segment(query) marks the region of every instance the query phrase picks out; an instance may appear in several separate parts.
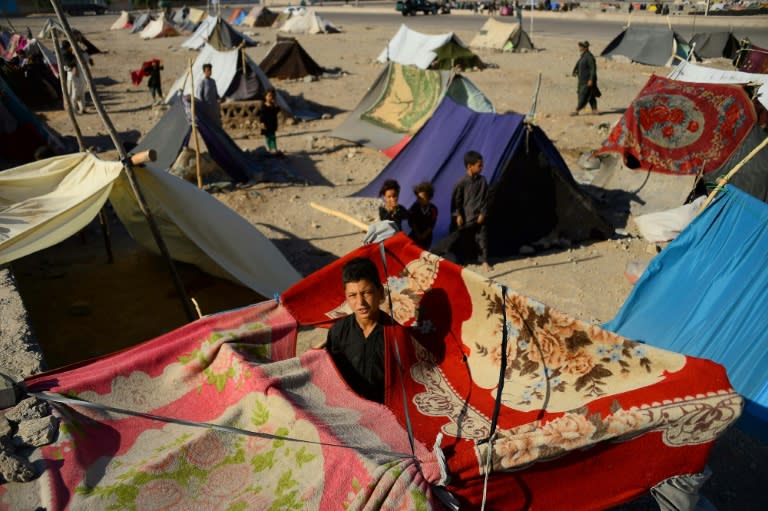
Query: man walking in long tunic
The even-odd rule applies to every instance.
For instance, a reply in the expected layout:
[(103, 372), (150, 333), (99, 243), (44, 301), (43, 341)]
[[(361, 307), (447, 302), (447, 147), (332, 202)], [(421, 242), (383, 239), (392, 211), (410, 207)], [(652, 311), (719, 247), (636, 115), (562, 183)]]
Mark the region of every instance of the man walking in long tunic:
[(577, 95), (578, 93), (578, 103), (575, 111), (571, 112), (572, 116), (578, 115), (581, 110), (589, 103), (593, 114), (599, 113), (597, 106), (597, 100), (601, 95), (597, 82), (596, 64), (595, 59), (589, 50), (589, 41), (582, 41), (577, 44), (581, 55), (573, 70), (572, 75), (578, 77)]
[(222, 126), (221, 119), (219, 97), (215, 80), (211, 77), (212, 71), (212, 66), (209, 62), (203, 65), (204, 77), (197, 86), (195, 93), (196, 98), (201, 101), (201, 106), (205, 111), (207, 116), (219, 126)]

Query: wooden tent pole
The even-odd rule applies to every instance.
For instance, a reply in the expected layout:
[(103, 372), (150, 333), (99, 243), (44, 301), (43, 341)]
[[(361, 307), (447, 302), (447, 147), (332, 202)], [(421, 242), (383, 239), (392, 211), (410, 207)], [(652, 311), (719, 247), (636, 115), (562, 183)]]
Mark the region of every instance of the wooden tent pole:
[(346, 221), (355, 226), (359, 228), (364, 232), (367, 232), (368, 226), (362, 222), (346, 214), (336, 210), (319, 205), (313, 202), (310, 202), (310, 206), (320, 211), (336, 217)]
[(718, 179), (717, 185), (707, 197), (699, 212), (704, 210), (712, 201), (717, 193), (725, 186), (733, 175), (737, 172), (752, 158), (762, 149), (768, 144), (768, 137), (767, 137), (746, 156), (728, 172), (725, 176)]
[[(91, 73), (86, 61), (78, 51), (74, 51), (78, 66), (83, 72), (84, 78), (98, 114), (106, 128), (118, 152), (129, 182), (138, 204), (148, 223), (160, 251), (166, 260), (186, 315), (189, 322), (197, 319), (188, 296), (155, 220), (141, 191), (131, 163), (126, 151), (119, 139), (117, 133), (96, 92)], [(61, 29), (74, 49), (78, 48), (69, 23), (61, 7), (60, 0), (49, 0), (56, 14)]]
[(200, 152), (199, 137), (196, 124), (197, 123), (196, 110), (196, 103), (192, 63), (191, 57), (188, 62), (188, 66), (190, 78), (191, 96), (191, 120), (193, 136), (195, 147), (196, 175), (198, 188), (202, 190), (202, 181), (200, 163)]

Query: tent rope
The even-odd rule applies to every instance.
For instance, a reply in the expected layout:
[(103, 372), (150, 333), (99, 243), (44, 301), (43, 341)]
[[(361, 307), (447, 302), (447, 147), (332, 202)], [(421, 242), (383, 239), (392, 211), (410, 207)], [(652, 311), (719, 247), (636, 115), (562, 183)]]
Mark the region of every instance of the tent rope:
[(114, 407), (81, 399), (70, 398), (48, 392), (28, 392), (28, 395), (49, 402), (87, 408), (114, 413), (187, 426), (208, 429), (229, 433), (255, 437), (270, 440), (280, 440), (299, 443), (351, 449), (363, 453), (389, 456), (395, 459), (415, 459), (415, 454), (402, 453), (394, 451), (308, 440), (285, 436), (247, 430), (231, 426), (218, 424), (194, 421), (140, 412), (123, 408)]
[[(412, 425), (408, 408), (408, 403), (407, 394), (404, 382), (404, 372), (399, 351), (397, 340), (394, 341), (394, 352), (400, 375), (400, 384), (402, 395), (405, 421), (407, 433), (412, 455), (415, 457), (415, 444)], [(385, 280), (388, 282), (389, 277), (384, 242), (379, 242), (379, 250), (384, 272)], [(386, 288), (389, 310), (391, 314), (393, 310), (392, 300), (389, 285)], [(394, 317), (390, 314), (390, 321), (394, 324)]]

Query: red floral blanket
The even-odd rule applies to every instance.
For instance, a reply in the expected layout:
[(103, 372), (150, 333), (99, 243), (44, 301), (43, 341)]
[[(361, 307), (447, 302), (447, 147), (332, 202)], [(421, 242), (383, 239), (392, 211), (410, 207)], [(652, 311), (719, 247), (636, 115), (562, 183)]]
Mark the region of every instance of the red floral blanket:
[(653, 75), (629, 107), (596, 154), (617, 153), (621, 155), (628, 167), (673, 174), (705, 174), (718, 170), (729, 158), (735, 149), (741, 144), (756, 122), (756, 113), (749, 97), (741, 86), (733, 85), (681, 82)]
[[(392, 300), (392, 316), (407, 329), (388, 328), (386, 403), (405, 425), (407, 410), (416, 440), (430, 446), (441, 433), (451, 483), (449, 488), (470, 510), (479, 508), (486, 463), (491, 467), (487, 498), (490, 509), (600, 509), (631, 500), (669, 476), (701, 472), (714, 439), (740, 415), (742, 400), (732, 389), (723, 368), (712, 362), (681, 355), (634, 342), (570, 317), (420, 249), (402, 234), (386, 241), (386, 284)], [(341, 283), (341, 267), (350, 257), (365, 256), (375, 261), (385, 276), (378, 245), (367, 245), (302, 281), (284, 293), (283, 302), (301, 324), (322, 324), (347, 313)], [(497, 399), (499, 403), (495, 442), (489, 442)], [(502, 386), (499, 381), (502, 358), (507, 358)], [(506, 350), (502, 346), (504, 325), (507, 333)]]

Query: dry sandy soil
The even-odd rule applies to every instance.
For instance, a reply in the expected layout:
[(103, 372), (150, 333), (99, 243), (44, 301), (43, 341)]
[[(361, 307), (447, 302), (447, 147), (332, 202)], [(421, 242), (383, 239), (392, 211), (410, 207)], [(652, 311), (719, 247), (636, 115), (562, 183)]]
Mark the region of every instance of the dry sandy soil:
[[(342, 68), (346, 75), (312, 82), (275, 82), (278, 89), (340, 113), (328, 119), (280, 126), (277, 143), (287, 155), (287, 162), (315, 184), (310, 185), (262, 184), (215, 195), (268, 235), (301, 273), (306, 275), (360, 245), (364, 235), (348, 223), (309, 207), (310, 200), (346, 212), (365, 222), (374, 220), (376, 201), (346, 198), (376, 176), (389, 161), (382, 154), (327, 136), (361, 98), (381, 68), (373, 61), (398, 27), (347, 24), (340, 34), (298, 36), (300, 42), (321, 66)], [(78, 237), (13, 264), (50, 366), (56, 366), (109, 352), (159, 334), (185, 322), (162, 261), (132, 244), (113, 220), (117, 263), (107, 266), (97, 224), (90, 226), (84, 240)], [(575, 164), (580, 153), (598, 148), (611, 126), (653, 73), (666, 74), (668, 69), (598, 59), (602, 115), (568, 116), (576, 101), (575, 79), (569, 76), (578, 54), (574, 39), (566, 35), (533, 35), (538, 51), (523, 54), (481, 53), (482, 59), (499, 67), (465, 74), (490, 98), (498, 111), (529, 112), (539, 73), (542, 85), (535, 119), (560, 150), (578, 180), (589, 181), (590, 175)], [(624, 228), (629, 234), (611, 240), (585, 243), (568, 249), (491, 261), (495, 267), (487, 275), (509, 287), (586, 321), (602, 322), (613, 318), (632, 287), (623, 274), (628, 261), (648, 262), (656, 251), (636, 236), (631, 220)], [(93, 72), (113, 122), (126, 140), (136, 141), (154, 125), (163, 111), (151, 108), (147, 88), (131, 86), (129, 72), (151, 57), (159, 57), (164, 63), (163, 85), (166, 91), (196, 53), (179, 48), (185, 37), (144, 41), (126, 31), (108, 31), (116, 16), (74, 18), (73, 25), (108, 53), (95, 56)], [(732, 439), (716, 461), (716, 472), (735, 476), (710, 482), (709, 497), (722, 509), (768, 509), (760, 489), (767, 487), (765, 461), (734, 461), (754, 448), (741, 437)], [(182, 276), (205, 314), (259, 300), (252, 292), (202, 275), (193, 268), (181, 266)], [(103, 158), (115, 158), (98, 117), (93, 112), (78, 118), (89, 143), (105, 151)], [(246, 50), (259, 63), (275, 39), (276, 29), (260, 28), (249, 33), (263, 45)], [(242, 148), (255, 151), (264, 144), (259, 134), (236, 130), (230, 133)], [(67, 117), (60, 111), (43, 112), (48, 122), (61, 133), (72, 134)], [(317, 9), (330, 21), (342, 6)], [(591, 39), (596, 54), (609, 40)], [(475, 33), (458, 30), (458, 36), (467, 43)], [(412, 28), (420, 29), (419, 16), (407, 20)], [(653, 505), (640, 503), (630, 509), (653, 509)], [(28, 19), (34, 31), (43, 20)], [(760, 477), (739, 477), (743, 470)]]

